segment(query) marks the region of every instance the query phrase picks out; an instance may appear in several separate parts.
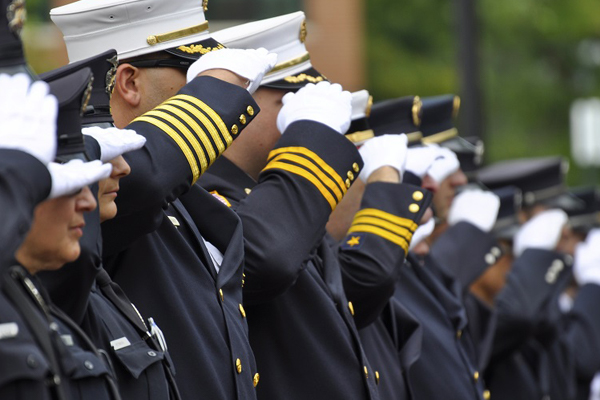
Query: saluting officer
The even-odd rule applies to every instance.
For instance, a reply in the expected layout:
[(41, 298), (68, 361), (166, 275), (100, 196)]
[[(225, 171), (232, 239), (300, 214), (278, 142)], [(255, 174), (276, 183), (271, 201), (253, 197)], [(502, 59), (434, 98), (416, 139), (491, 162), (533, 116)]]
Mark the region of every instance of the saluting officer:
[[(253, 381), (256, 368), (248, 337), (246, 321), (240, 315), (243, 250), (241, 224), (237, 216), (218, 200), (194, 184), (198, 178), (247, 126), (239, 122), (241, 114), (249, 124), (260, 111), (246, 88), (272, 67), (275, 58), (259, 51), (243, 52), (226, 50), (208, 34), (203, 5), (197, 1), (121, 1), (108, 3), (98, 0), (83, 0), (52, 10), (51, 17), (63, 32), (71, 63), (112, 48), (117, 49), (119, 64), (110, 80), (113, 85), (111, 107), (115, 125), (120, 128), (127, 126), (147, 138), (144, 149), (124, 155), (133, 172), (124, 180), (117, 199), (118, 216), (102, 225), (105, 268), (139, 308), (143, 315), (152, 315), (169, 340), (169, 350), (177, 370), (176, 379), (183, 398), (256, 398)], [(221, 263), (214, 263), (207, 248), (217, 247), (225, 255)], [(195, 72), (186, 86), (186, 70), (197, 60)]]
[[(114, 217), (117, 212), (115, 201), (121, 179), (129, 174), (130, 168), (120, 153), (139, 149), (145, 142), (145, 138), (130, 131), (122, 131), (115, 128), (105, 129), (96, 127), (84, 129), (86, 152), (90, 158), (97, 159), (110, 163), (113, 167), (110, 177), (103, 180), (92, 191), (98, 201), (98, 212), (88, 213), (81, 243), (82, 253), (78, 260), (55, 272), (42, 274), (41, 278), (53, 301), (75, 321), (90, 337), (94, 344), (105, 351), (110, 358), (118, 381), (119, 391), (124, 399), (179, 399), (179, 394), (174, 379), (174, 369), (164, 339), (156, 325), (143, 320), (135, 307), (116, 283), (112, 281), (101, 265), (102, 247), (100, 223)], [(91, 58), (74, 63), (42, 75), (52, 85), (60, 85), (63, 78), (85, 68), (91, 68), (95, 76), (89, 102), (81, 123), (105, 124), (112, 122), (108, 104), (110, 100), (105, 77), (115, 68), (116, 51), (110, 50)]]
[[(579, 206), (577, 199), (567, 193), (564, 184), (567, 169), (564, 160), (558, 157), (511, 160), (485, 167), (477, 176), (491, 188), (513, 183), (523, 192), (524, 210), (520, 213), (521, 221), (527, 221), (514, 236), (512, 249), (515, 259), (505, 285), (494, 300), (498, 320), (492, 355), (486, 374), (495, 398), (551, 398), (572, 399), (586, 397), (594, 373), (599, 369), (600, 347), (598, 340), (600, 329), (600, 318), (596, 305), (600, 295), (598, 261), (598, 235), (591, 232), (585, 243), (578, 246), (573, 257), (567, 254), (561, 243), (567, 221), (567, 213), (555, 207), (559, 205), (567, 209)], [(569, 313), (563, 314), (558, 307), (558, 298), (574, 276), (581, 288)]]
[[(18, 84), (22, 77), (11, 78), (0, 74), (0, 84), (4, 90), (0, 94), (0, 101), (3, 106), (0, 111), (0, 207), (3, 222), (0, 228), (1, 249), (0, 254), (0, 271), (3, 275), (14, 259), (14, 253), (21, 243), (31, 224), (34, 208), (49, 196), (53, 180), (46, 166), (54, 158), (56, 150), (55, 118), (56, 114), (56, 99), (42, 98), (38, 108), (29, 108), (35, 101), (28, 93), (29, 85), (25, 82)], [(3, 289), (0, 294), (0, 398), (5, 399), (37, 399), (66, 398), (65, 388), (59, 388), (61, 371), (55, 358), (54, 348), (41, 346), (40, 340), (50, 340), (47, 331), (39, 332), (29, 327), (12, 303), (5, 297)]]
[[(42, 369), (50, 366), (49, 386), (55, 386), (57, 398), (82, 399), (120, 399), (110, 367), (98, 350), (73, 322), (50, 302), (42, 287), (33, 276), (40, 271), (58, 269), (66, 262), (76, 259), (80, 250), (78, 241), (82, 234), (83, 213), (93, 210), (95, 204), (87, 185), (109, 175), (112, 166), (96, 162), (85, 163), (76, 159), (64, 165), (48, 163), (52, 178), (52, 186), (49, 199), (41, 203), (36, 207), (31, 228), (15, 253), (14, 258), (19, 265), (3, 268), (2, 285), (4, 293), (16, 308), (35, 338), (46, 357), (46, 361), (39, 361), (33, 356), (27, 364), (34, 370), (39, 362)], [(83, 92), (89, 81), (89, 68), (69, 81), (60, 112), (77, 131), (59, 130), (61, 139), (58, 144), (57, 161), (80, 156), (81, 149), (77, 145), (76, 135), (81, 136), (79, 117)], [(27, 106), (38, 111), (41, 116), (32, 120), (29, 133), (46, 129), (54, 131), (55, 123), (53, 118), (48, 119), (52, 108), (56, 109), (56, 102), (47, 101), (48, 86), (39, 82), (32, 86), (28, 95), (26, 90), (30, 80), (24, 75), (17, 75), (13, 80), (14, 85), (6, 84), (7, 92), (13, 105), (3, 104), (4, 108), (15, 110), (23, 101), (27, 101)], [(40, 149), (44, 143), (38, 144), (31, 143), (32, 148)]]
[[(411, 359), (418, 354), (421, 330), (419, 321), (403, 306), (394, 303), (394, 310), (389, 302), (390, 293), (387, 297), (377, 296), (380, 302), (385, 300), (384, 308), (373, 322), (365, 326), (361, 326), (359, 333), (362, 345), (369, 361), (377, 376), (379, 395), (381, 399), (405, 400), (410, 398), (410, 392), (402, 371), (411, 363)], [(409, 140), (419, 140), (421, 136), (418, 126), (420, 122), (420, 100), (418, 96), (411, 96), (377, 103), (371, 108), (371, 101), (359, 92), (355, 94), (356, 100), (353, 104), (359, 108), (354, 111), (351, 131), (346, 136), (358, 145), (368, 143), (369, 139), (386, 134), (406, 134)], [(354, 216), (359, 209), (364, 192), (364, 185), (360, 182), (351, 188), (339, 206), (332, 214), (327, 226), (328, 231), (336, 240), (342, 240), (353, 223)], [(421, 184), (418, 170), (427, 170), (436, 158), (437, 149), (429, 149), (431, 154), (425, 154), (419, 150), (408, 149), (403, 181)], [(420, 222), (426, 224), (417, 229), (413, 235), (409, 249), (421, 244), (423, 238), (420, 233), (424, 228), (432, 225), (434, 220), (425, 221), (432, 216), (430, 211)], [(398, 273), (404, 260), (393, 260), (388, 266)], [(377, 271), (371, 271), (363, 264), (365, 277), (370, 273), (369, 280), (378, 276)], [(393, 284), (398, 277), (393, 275), (388, 280)], [(353, 271), (343, 271), (349, 275)], [(363, 97), (362, 108), (360, 101)], [(432, 232), (428, 231), (427, 236)]]
[[(330, 84), (312, 65), (304, 43), (306, 37), (305, 16), (300, 12), (230, 28), (216, 33), (215, 37), (229, 47), (248, 48), (263, 46), (278, 54), (278, 65), (262, 81), (256, 96), (263, 113), (239, 143), (235, 143), (199, 182), (232, 205), (243, 220), (247, 263), (244, 282), (244, 313), (249, 320), (250, 337), (262, 379), (258, 385), (258, 396), (268, 399), (342, 398), (347, 399), (377, 398), (378, 375), (369, 365), (360, 346), (356, 325), (369, 318), (369, 296), (357, 290), (352, 293), (362, 295), (361, 300), (349, 298), (340, 264), (356, 266), (349, 278), (358, 287), (376, 292), (373, 297), (381, 296), (380, 281), (367, 279), (361, 267), (364, 261), (378, 265), (385, 264), (382, 260), (402, 258), (408, 246), (415, 219), (420, 218), (420, 211), (409, 212), (406, 205), (398, 204), (398, 198), (407, 197), (408, 189), (398, 185), (402, 161), (402, 148), (406, 149), (406, 138), (397, 137), (388, 142), (399, 153), (389, 157), (376, 157), (379, 149), (371, 149), (369, 162), (364, 168), (355, 146), (343, 136), (350, 124), (351, 111), (349, 93), (342, 94), (339, 86)], [(349, 246), (338, 253), (324, 235), (327, 218), (365, 168), (364, 180), (370, 179), (368, 200), (363, 207), (363, 222), (355, 225)], [(403, 234), (387, 234), (383, 225), (406, 224)], [(386, 276), (394, 271), (382, 270), (381, 274)]]
[[(409, 262), (401, 267), (397, 265), (401, 275), (396, 281), (396, 290), (379, 321), (387, 328), (401, 365), (408, 392), (414, 398), (440, 398), (448, 396), (455, 398), (484, 398), (488, 395), (480, 378), (475, 343), (466, 330), (468, 322), (463, 303), (463, 291), (456, 277), (442, 265), (437, 264), (428, 254), (427, 246), (422, 243), (414, 244), (424, 249), (414, 248), (408, 257)], [(456, 190), (450, 177), (460, 171), (458, 159), (450, 150), (432, 146), (409, 149), (407, 166), (411, 179), (435, 191), (442, 186), (446, 187), (446, 196)], [(495, 219), (493, 203), (486, 202), (484, 207), (492, 216), (469, 219), (464, 216), (455, 220), (457, 229), (468, 234), (465, 239), (480, 235), (482, 229), (475, 222), (483, 220), (489, 229)], [(373, 359), (383, 365), (382, 349), (389, 345), (387, 338), (378, 331), (376, 323), (363, 332), (363, 338), (368, 346)], [(451, 113), (433, 116), (439, 133), (446, 132), (445, 136), (452, 133)], [(419, 228), (415, 233), (413, 240), (419, 242), (431, 234), (433, 226), (431, 222)], [(407, 398), (404, 394), (388, 393), (389, 398)], [(464, 198), (463, 205), (471, 203), (477, 209), (473, 199)], [(388, 107), (396, 115), (403, 115), (398, 108)], [(448, 262), (458, 257), (448, 253)], [(488, 195), (476, 193), (484, 201)], [(441, 204), (447, 206), (447, 197)], [(448, 365), (441, 371), (439, 365)], [(406, 124), (404, 120), (397, 124)]]
[[(471, 330), (471, 323), (465, 302), (470, 284), (489, 266), (489, 253), (498, 253), (495, 239), (489, 232), (496, 221), (500, 201), (494, 194), (479, 190), (467, 191), (456, 196), (456, 189), (467, 181), (455, 152), (441, 147), (442, 158), (436, 161), (427, 173), (436, 183), (437, 188), (433, 203), (438, 224), (430, 239), (430, 251), (421, 257), (413, 255), (407, 268), (402, 269), (401, 277), (398, 281), (393, 300), (404, 306), (419, 319), (422, 329), (422, 342), (419, 356), (406, 372), (412, 394), (416, 398), (424, 397), (433, 399), (443, 397), (485, 399), (491, 397), (482, 378), (481, 359), (486, 349), (481, 347), (478, 339), (484, 336), (488, 325), (482, 325), (483, 332)], [(458, 110), (455, 96), (444, 96), (439, 98), (423, 99), (423, 143), (441, 143), (456, 137), (458, 133), (453, 126), (453, 118)]]

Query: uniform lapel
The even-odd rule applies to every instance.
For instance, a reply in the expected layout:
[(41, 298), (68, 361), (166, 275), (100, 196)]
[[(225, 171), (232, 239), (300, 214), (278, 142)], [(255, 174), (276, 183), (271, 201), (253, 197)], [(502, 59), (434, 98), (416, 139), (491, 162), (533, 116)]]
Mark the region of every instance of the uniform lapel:
[(193, 229), (199, 234), (204, 232), (204, 238), (215, 246), (224, 256), (219, 272), (216, 276), (217, 287), (222, 287), (228, 282), (242, 264), (244, 255), (243, 246), (242, 226), (239, 217), (219, 200), (196, 184), (190, 190), (190, 195), (185, 195), (181, 199), (190, 219), (193, 223)]
[(425, 286), (427, 286), (437, 299), (439, 303), (446, 311), (447, 315), (452, 322), (456, 330), (464, 330), (467, 325), (467, 317), (466, 312), (462, 303), (462, 298), (456, 294), (462, 292), (455, 287), (456, 283), (449, 278), (444, 276), (436, 275), (439, 270), (435, 261), (431, 257), (427, 256), (423, 267), (415, 266), (414, 270)]
[(329, 257), (333, 254), (331, 250), (326, 247), (330, 245), (327, 240), (323, 240), (317, 251), (318, 257), (322, 261), (319, 270), (326, 285), (333, 299), (336, 304), (347, 304), (343, 288), (343, 284), (341, 276), (340, 269), (329, 261)]
[[(384, 322), (388, 327), (388, 331), (394, 331), (395, 333), (393, 337), (403, 370), (408, 370), (420, 357), (422, 345), (422, 338), (423, 334), (421, 324), (414, 315), (399, 302), (393, 298), (390, 300), (390, 306), (386, 307), (383, 314)], [(392, 325), (392, 330), (389, 329)]]
[(202, 239), (202, 237), (198, 229), (194, 220), (190, 214), (180, 201), (181, 200), (176, 200), (170, 204), (176, 209), (183, 219), (186, 224), (192, 232), (195, 240), (201, 252), (200, 256), (205, 266), (208, 270), (215, 281), (217, 274), (214, 265), (206, 247)]

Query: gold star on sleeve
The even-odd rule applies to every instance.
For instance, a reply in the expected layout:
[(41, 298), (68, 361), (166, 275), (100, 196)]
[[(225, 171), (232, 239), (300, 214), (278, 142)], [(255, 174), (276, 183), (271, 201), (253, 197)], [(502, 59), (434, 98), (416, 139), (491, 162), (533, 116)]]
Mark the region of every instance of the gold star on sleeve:
[(360, 237), (358, 236), (352, 236), (350, 240), (347, 241), (347, 244), (352, 247), (360, 244)]

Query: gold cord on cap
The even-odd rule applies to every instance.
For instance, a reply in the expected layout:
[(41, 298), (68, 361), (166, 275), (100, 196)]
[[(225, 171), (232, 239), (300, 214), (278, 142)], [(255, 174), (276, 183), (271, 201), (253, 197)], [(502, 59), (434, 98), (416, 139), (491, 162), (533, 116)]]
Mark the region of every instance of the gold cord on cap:
[(154, 35), (149, 36), (147, 39), (147, 43), (152, 46), (157, 44), (166, 42), (182, 38), (196, 34), (208, 30), (209, 26), (208, 20), (203, 22), (203, 23), (198, 25), (170, 32)]
[(307, 52), (301, 56), (288, 61), (277, 64), (268, 74), (272, 74), (278, 71), (298, 65), (306, 61), (310, 60), (310, 54)]

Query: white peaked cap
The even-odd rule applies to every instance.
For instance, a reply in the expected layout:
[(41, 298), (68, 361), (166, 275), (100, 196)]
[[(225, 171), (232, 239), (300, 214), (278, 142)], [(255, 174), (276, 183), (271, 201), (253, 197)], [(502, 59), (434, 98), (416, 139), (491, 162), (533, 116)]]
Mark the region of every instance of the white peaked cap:
[(208, 26), (204, 13), (208, 1), (192, 0), (82, 0), (50, 10), (50, 17), (63, 33), (70, 62), (82, 60), (113, 48), (117, 50), (119, 59), (131, 58), (209, 39)]
[(252, 49), (263, 47), (278, 55), (278, 63), (270, 73), (266, 75), (260, 84), (265, 85), (281, 83), (282, 88), (297, 85), (303, 86), (308, 83), (315, 83), (327, 79), (312, 68), (309, 54), (305, 44), (307, 34), (305, 13), (300, 11), (294, 13), (240, 25), (212, 33), (212, 37), (229, 48)]

